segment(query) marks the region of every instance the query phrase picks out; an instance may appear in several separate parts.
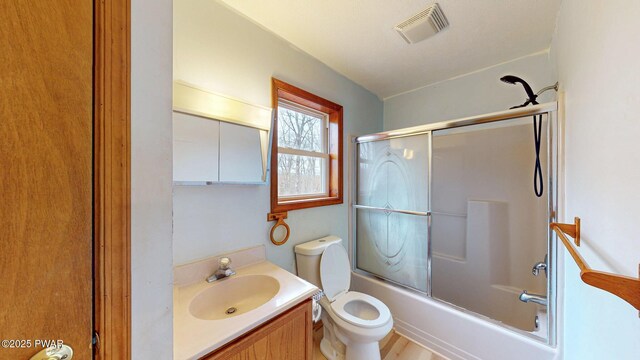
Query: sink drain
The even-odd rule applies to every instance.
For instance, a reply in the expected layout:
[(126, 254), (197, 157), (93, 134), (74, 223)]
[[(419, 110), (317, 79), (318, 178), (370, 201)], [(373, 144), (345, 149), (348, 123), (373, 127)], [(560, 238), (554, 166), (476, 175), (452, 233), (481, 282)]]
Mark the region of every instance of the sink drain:
[(228, 308), (225, 312), (227, 314), (232, 314), (236, 312), (237, 310), (237, 308), (233, 307)]

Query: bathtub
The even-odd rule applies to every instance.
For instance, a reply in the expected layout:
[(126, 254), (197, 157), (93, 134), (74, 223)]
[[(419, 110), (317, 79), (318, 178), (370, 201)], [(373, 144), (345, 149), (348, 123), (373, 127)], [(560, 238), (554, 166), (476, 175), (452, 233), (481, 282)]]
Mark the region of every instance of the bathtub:
[(378, 279), (352, 272), (351, 289), (371, 295), (384, 302), (390, 309), (393, 316), (396, 331), (420, 344), (453, 360), (481, 359), (486, 360), (561, 360), (561, 354), (557, 349), (531, 337), (518, 333), (475, 315), (467, 313), (448, 305)]

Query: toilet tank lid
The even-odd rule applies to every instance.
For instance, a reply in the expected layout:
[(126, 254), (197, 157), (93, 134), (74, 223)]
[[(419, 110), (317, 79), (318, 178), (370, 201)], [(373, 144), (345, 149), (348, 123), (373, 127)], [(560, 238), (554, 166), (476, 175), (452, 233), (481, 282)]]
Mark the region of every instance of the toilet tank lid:
[(321, 255), (328, 246), (335, 243), (339, 243), (343, 240), (336, 236), (331, 235), (318, 239), (300, 244), (296, 245), (294, 249), (296, 254), (307, 255)]

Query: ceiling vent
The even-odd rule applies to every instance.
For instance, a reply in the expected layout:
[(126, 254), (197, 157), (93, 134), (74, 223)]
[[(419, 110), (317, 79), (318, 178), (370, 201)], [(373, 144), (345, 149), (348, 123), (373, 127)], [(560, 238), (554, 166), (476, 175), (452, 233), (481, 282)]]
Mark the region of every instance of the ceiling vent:
[(449, 26), (449, 23), (438, 3), (434, 3), (433, 5), (408, 19), (396, 25), (394, 29), (398, 32), (407, 43), (411, 44), (416, 43), (436, 34)]

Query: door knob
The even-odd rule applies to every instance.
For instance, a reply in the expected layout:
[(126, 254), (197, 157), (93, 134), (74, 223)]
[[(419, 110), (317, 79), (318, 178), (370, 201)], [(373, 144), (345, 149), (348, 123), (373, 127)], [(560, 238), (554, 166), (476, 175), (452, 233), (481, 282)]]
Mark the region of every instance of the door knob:
[(46, 348), (42, 350), (35, 355), (30, 358), (30, 360), (71, 360), (73, 356), (73, 352), (72, 348), (67, 345), (63, 345), (59, 346), (55, 346)]

